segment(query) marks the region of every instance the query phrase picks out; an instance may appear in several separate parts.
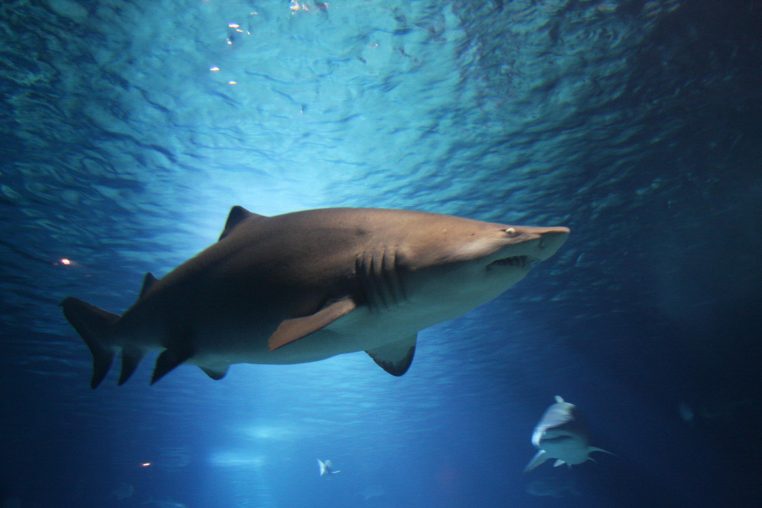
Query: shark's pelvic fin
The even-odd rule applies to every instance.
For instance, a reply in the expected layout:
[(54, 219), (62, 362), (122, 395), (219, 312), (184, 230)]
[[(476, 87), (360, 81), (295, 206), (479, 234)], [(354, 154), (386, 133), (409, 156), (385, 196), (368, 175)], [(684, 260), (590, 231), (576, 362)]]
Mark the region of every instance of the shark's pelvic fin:
[(144, 277), (142, 287), (140, 293), (139, 298), (143, 298), (145, 295), (158, 280), (151, 272), (147, 272)]
[(211, 379), (216, 380), (221, 380), (226, 376), (228, 369), (226, 366), (224, 369), (215, 369), (204, 367), (200, 367)]
[(566, 463), (563, 460), (559, 459), (558, 459), (554, 462), (553, 467), (558, 467)]
[(120, 386), (126, 382), (132, 375), (145, 354), (143, 350), (133, 346), (125, 346), (122, 350), (122, 365), (120, 377), (118, 383)]
[(588, 446), (588, 453), (599, 452), (608, 453), (606, 454), (615, 455), (614, 453), (604, 449), (592, 446)]
[(218, 241), (229, 235), (236, 226), (248, 218), (251, 217), (267, 218), (264, 216), (253, 213), (240, 206), (234, 206), (230, 210), (224, 229), (219, 238)]
[(298, 318), (290, 319), (283, 321), (268, 340), (268, 346), (270, 351), (272, 351), (303, 338), (329, 325), (334, 321), (352, 312), (357, 306), (351, 297), (345, 297), (330, 304), (324, 307), (314, 314)]
[(172, 370), (194, 355), (191, 350), (179, 349), (167, 349), (161, 353), (157, 359), (151, 382), (152, 385)]
[(539, 450), (526, 466), (524, 472), (530, 471), (536, 468), (545, 462), (549, 458), (544, 450)]
[(367, 351), (376, 364), (377, 364), (387, 372), (395, 376), (401, 376), (406, 373), (412, 363), (415, 352), (417, 336), (413, 336), (397, 342), (392, 343), (376, 349)]
[(91, 381), (91, 387), (96, 388), (106, 376), (113, 361), (114, 349), (106, 344), (114, 324), (118, 321), (119, 316), (101, 309), (76, 298), (68, 297), (61, 302), (65, 316), (87, 344), (93, 356), (93, 373)]

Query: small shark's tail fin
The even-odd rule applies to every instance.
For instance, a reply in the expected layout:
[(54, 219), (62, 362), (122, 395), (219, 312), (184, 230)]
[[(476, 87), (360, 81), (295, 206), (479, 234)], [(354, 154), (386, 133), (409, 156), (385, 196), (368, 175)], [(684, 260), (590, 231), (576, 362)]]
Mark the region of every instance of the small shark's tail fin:
[(115, 351), (105, 343), (111, 333), (115, 322), (119, 319), (118, 315), (110, 313), (76, 298), (68, 297), (61, 302), (65, 317), (81, 336), (89, 348), (93, 356), (93, 373), (90, 387), (95, 388), (103, 381), (111, 366)]

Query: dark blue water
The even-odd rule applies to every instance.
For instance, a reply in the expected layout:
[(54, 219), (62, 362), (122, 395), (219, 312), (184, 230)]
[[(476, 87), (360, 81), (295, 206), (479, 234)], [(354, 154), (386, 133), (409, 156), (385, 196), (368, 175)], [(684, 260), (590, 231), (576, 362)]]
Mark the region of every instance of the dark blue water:
[[(761, 506), (762, 345), (762, 2), (756, 0), (331, 1), (154, 0), (150, 1), (4, 0), (0, 6), (0, 493), (4, 507), (342, 507)], [(402, 379), (387, 375), (362, 353), (294, 366), (235, 365), (225, 379), (215, 383), (196, 368), (182, 367), (149, 387), (152, 359), (145, 360), (131, 381), (118, 388), (114, 372), (96, 392), (89, 388), (91, 356), (56, 304), (72, 294), (119, 313), (133, 303), (146, 270), (162, 275), (216, 239), (234, 203), (266, 215), (326, 206), (370, 206), (428, 210), (508, 223), (570, 226), (574, 232), (561, 251), (498, 299), (457, 320), (422, 331), (413, 367)], [(531, 473), (521, 472), (533, 454), (531, 428), (557, 393), (578, 406), (588, 421), (593, 444), (616, 453), (570, 469), (544, 465)], [(319, 477), (316, 459), (330, 458), (341, 473), (328, 479)]]

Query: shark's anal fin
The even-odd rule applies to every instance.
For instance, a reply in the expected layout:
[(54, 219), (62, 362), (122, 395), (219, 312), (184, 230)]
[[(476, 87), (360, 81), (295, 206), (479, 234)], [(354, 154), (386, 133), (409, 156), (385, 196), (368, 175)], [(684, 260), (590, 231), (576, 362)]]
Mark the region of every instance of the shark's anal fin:
[(405, 374), (412, 363), (415, 352), (417, 336), (414, 335), (403, 340), (391, 343), (373, 350), (366, 351), (376, 363), (387, 372), (395, 376), (401, 376)]
[(221, 240), (230, 234), (236, 226), (245, 220), (251, 217), (266, 218), (265, 216), (259, 215), (251, 212), (240, 206), (234, 206), (230, 210), (224, 229), (217, 241)]
[(286, 320), (282, 322), (268, 340), (268, 345), (270, 352), (303, 338), (329, 325), (334, 321), (352, 312), (357, 306), (351, 297), (345, 297), (330, 304), (324, 307), (315, 313), (307, 316)]
[(216, 380), (221, 380), (226, 376), (228, 368), (226, 367), (222, 369), (204, 367), (200, 367), (211, 379)]
[(142, 287), (140, 293), (139, 298), (143, 298), (145, 295), (158, 280), (151, 272), (147, 272), (144, 277)]
[(121, 386), (131, 377), (144, 355), (144, 351), (138, 348), (130, 346), (125, 346), (122, 350), (122, 365), (120, 377), (118, 383)]
[(544, 450), (539, 450), (526, 466), (524, 472), (530, 471), (536, 468), (545, 462), (549, 458)]
[(192, 350), (180, 348), (165, 349), (158, 357), (156, 363), (151, 382), (152, 386), (154, 384), (172, 370), (193, 356)]

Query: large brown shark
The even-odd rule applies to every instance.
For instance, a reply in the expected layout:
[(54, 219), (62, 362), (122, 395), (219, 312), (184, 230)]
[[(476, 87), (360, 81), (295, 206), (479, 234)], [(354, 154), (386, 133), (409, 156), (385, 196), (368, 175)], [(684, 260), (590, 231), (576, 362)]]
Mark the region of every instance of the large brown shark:
[(413, 359), (418, 331), (441, 321), (454, 318), (494, 298), (523, 278), (536, 262), (551, 257), (564, 242), (570, 230), (564, 227), (529, 227), (490, 223), (438, 214), (399, 210), (342, 208), (301, 211), (267, 218), (234, 206), (219, 241), (158, 280), (148, 273), (136, 303), (120, 317), (70, 296), (62, 302), (64, 314), (91, 349), (94, 367), (91, 386), (97, 387), (109, 371), (115, 352), (122, 351), (122, 367), (119, 385), (127, 381), (147, 351), (160, 351), (153, 374), (152, 384), (183, 362), (198, 365), (213, 379), (222, 379), (232, 363), (288, 364), (316, 361), (347, 352), (366, 351), (385, 371), (398, 376), (406, 373)]

